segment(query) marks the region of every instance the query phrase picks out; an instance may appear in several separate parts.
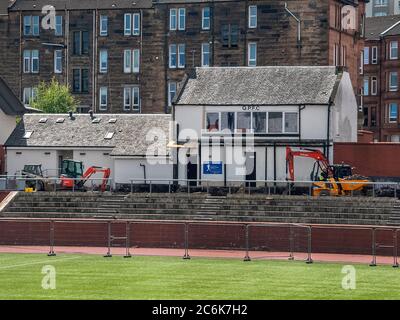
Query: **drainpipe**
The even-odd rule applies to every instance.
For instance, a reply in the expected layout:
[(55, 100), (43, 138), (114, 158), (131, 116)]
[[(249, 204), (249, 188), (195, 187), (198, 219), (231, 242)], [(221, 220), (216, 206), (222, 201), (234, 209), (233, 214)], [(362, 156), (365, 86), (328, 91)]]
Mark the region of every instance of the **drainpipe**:
[(327, 145), (326, 153), (326, 157), (328, 160), (329, 162), (329, 158), (330, 152), (329, 150), (330, 146), (330, 125), (331, 119), (330, 115), (331, 111), (332, 101), (329, 101), (328, 107), (327, 124), (327, 137), (326, 141)]
[(296, 21), (298, 26), (297, 31), (297, 46), (300, 50), (301, 48), (301, 20), (296, 16), (294, 14), (288, 7), (288, 5), (286, 1), (285, 4), (285, 9), (288, 14)]
[(144, 183), (146, 184), (147, 183), (146, 179), (147, 181), (146, 172), (146, 165), (145, 165), (141, 163), (140, 162), (140, 166), (143, 167), (144, 179)]

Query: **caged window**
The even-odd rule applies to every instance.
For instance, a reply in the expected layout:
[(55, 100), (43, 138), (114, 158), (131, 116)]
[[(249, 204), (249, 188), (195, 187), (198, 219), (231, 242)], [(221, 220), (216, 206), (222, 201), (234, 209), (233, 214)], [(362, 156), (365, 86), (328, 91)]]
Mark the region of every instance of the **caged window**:
[(219, 123), (219, 113), (213, 112), (207, 113), (207, 120), (206, 118), (207, 123), (207, 131), (218, 131), (220, 130)]

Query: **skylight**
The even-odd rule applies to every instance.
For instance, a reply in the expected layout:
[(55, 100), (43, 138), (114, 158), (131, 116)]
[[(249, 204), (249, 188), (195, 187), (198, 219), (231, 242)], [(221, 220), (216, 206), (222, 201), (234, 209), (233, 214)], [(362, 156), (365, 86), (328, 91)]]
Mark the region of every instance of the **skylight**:
[(25, 131), (24, 135), (23, 136), (24, 139), (28, 139), (32, 136), (33, 132), (34, 131)]
[(47, 118), (40, 118), (39, 123), (46, 123), (47, 122)]
[(101, 119), (102, 118), (96, 118), (92, 120), (92, 123), (96, 123), (94, 124), (100, 123)]
[(114, 132), (107, 132), (104, 138), (104, 139), (109, 140), (111, 140), (113, 138), (114, 134)]
[(64, 123), (65, 119), (63, 118), (58, 118), (56, 121), (56, 123)]
[(109, 119), (108, 123), (116, 123), (117, 121), (117, 119), (116, 118), (112, 118), (110, 119)]

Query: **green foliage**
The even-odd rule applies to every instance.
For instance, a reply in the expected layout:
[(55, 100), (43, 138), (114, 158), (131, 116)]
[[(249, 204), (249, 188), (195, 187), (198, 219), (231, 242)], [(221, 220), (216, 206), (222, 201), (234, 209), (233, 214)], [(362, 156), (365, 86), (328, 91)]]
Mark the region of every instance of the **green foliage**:
[(34, 100), (30, 102), (30, 106), (37, 109), (41, 110), (45, 113), (66, 113), (70, 111), (75, 111), (76, 109), (77, 102), (73, 96), (71, 95), (69, 86), (67, 85), (60, 84), (57, 80), (53, 78), (50, 83), (41, 82), (37, 88), (37, 92), (36, 96)]

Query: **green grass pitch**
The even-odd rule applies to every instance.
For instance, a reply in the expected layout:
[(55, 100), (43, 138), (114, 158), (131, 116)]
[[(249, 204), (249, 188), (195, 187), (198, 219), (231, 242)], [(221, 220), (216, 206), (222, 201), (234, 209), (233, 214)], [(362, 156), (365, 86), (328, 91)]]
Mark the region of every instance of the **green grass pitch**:
[[(345, 275), (341, 273), (343, 265), (318, 263), (308, 265), (299, 261), (277, 261), (255, 260), (248, 262), (230, 259), (216, 259), (194, 258), (186, 261), (176, 257), (150, 257), (136, 256), (130, 259), (117, 256), (109, 258), (93, 255), (60, 255), (53, 257), (36, 254), (0, 254), (0, 299), (400, 299), (400, 269), (395, 269), (390, 266), (380, 266), (373, 268), (366, 265), (354, 265), (356, 272), (356, 290), (342, 290), (342, 280)], [(42, 289), (43, 269), (45, 265), (54, 266), (56, 273), (56, 289)]]

